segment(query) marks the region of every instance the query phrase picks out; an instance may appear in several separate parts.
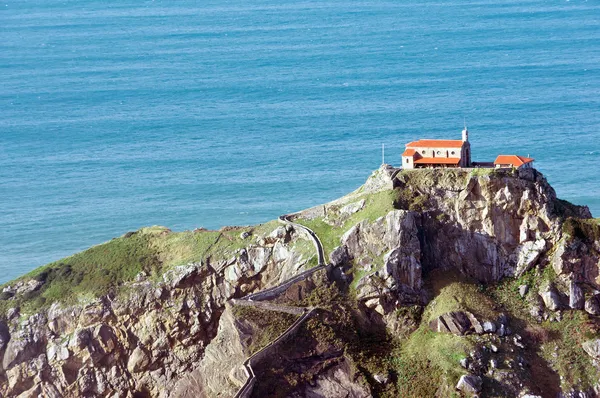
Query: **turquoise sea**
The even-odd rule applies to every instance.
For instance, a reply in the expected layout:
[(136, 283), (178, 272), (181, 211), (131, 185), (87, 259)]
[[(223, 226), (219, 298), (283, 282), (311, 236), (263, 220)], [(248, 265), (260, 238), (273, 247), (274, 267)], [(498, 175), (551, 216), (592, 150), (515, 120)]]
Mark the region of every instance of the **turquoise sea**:
[(381, 162), (381, 145), (386, 144), (386, 162), (398, 165), (405, 142), (419, 138), (459, 138), (464, 119), (468, 122), (475, 161), (492, 160), (498, 153), (530, 154), (562, 198), (589, 206), (597, 218), (600, 211), (600, 2), (575, 0), (375, 1), (325, 1), (223, 0), (135, 1), (9, 0), (0, 4), (0, 277), (1, 283), (43, 264), (143, 226), (157, 224), (177, 230), (259, 223), (289, 212), (332, 200), (356, 188)]

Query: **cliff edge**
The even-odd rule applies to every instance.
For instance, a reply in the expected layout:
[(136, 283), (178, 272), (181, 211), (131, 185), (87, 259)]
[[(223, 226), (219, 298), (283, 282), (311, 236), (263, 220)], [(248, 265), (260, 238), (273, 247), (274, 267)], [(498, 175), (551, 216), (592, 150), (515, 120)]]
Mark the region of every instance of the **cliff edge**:
[(279, 285), (320, 264), (313, 242), (302, 229), (275, 221), (256, 226), (176, 232), (160, 227), (144, 228), (43, 267), (2, 286), (0, 297), (0, 395), (10, 397), (63, 396), (151, 397), (184, 396), (226, 397), (235, 395), (248, 380), (242, 363), (292, 326), (297, 316), (280, 308), (312, 308), (315, 313), (295, 329), (293, 342), (279, 346), (255, 364), (256, 382), (249, 396), (366, 396), (544, 396), (597, 396), (600, 383), (600, 227), (587, 208), (560, 201), (541, 173), (534, 170), (396, 170), (384, 164), (359, 189), (338, 200), (287, 216), (295, 224), (307, 227), (317, 236), (330, 263), (325, 271), (286, 284), (261, 307), (235, 304), (246, 296)]

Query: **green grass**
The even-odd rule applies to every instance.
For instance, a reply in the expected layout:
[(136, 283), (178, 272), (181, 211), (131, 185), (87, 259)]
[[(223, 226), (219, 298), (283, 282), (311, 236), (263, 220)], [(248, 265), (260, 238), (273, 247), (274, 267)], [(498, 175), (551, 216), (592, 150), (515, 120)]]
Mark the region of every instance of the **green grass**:
[(428, 322), (433, 320), (443, 314), (453, 311), (468, 311), (476, 315), (478, 319), (489, 320), (495, 319), (499, 314), (494, 310), (495, 302), (482, 291), (480, 286), (469, 280), (456, 271), (447, 271), (435, 270), (428, 275), (427, 282), (427, 288), (431, 290), (435, 297), (429, 304), (424, 313), (424, 318)]
[(568, 218), (563, 222), (562, 231), (567, 237), (579, 239), (588, 243), (592, 243), (600, 240), (600, 224), (597, 219), (588, 219)]
[(469, 338), (456, 336), (452, 334), (432, 332), (426, 325), (422, 325), (416, 332), (412, 333), (408, 339), (402, 344), (402, 348), (392, 360), (393, 365), (398, 376), (397, 386), (400, 397), (415, 397), (436, 396), (436, 392), (441, 385), (447, 384), (451, 391), (460, 376), (467, 371), (460, 366), (460, 359), (465, 358), (474, 345)]
[(495, 174), (497, 170), (494, 168), (475, 168), (470, 171), (470, 175), (476, 177), (491, 176)]
[(545, 329), (550, 337), (548, 341), (541, 345), (540, 354), (562, 377), (562, 387), (564, 391), (573, 388), (585, 391), (597, 385), (600, 380), (600, 371), (593, 365), (590, 356), (582, 349), (582, 343), (592, 337), (598, 337), (598, 332), (589, 319), (588, 315), (581, 311), (569, 311), (564, 314), (563, 319), (559, 322), (543, 322), (541, 326)]
[(465, 186), (469, 180), (471, 175), (469, 171), (462, 169), (418, 169), (414, 170), (404, 170), (397, 175), (400, 184), (412, 190), (417, 190), (420, 188), (429, 188), (452, 189)]
[(239, 320), (245, 321), (252, 326), (253, 332), (248, 349), (250, 355), (254, 354), (284, 333), (293, 323), (296, 320), (297, 316), (290, 314), (281, 312), (264, 310), (248, 306), (233, 306), (233, 315)]
[[(395, 209), (394, 204), (397, 199), (398, 192), (395, 190), (386, 190), (371, 194), (367, 194), (357, 197), (354, 201), (365, 200), (365, 206), (359, 211), (351, 215), (338, 227), (333, 226), (327, 223), (321, 218), (316, 218), (311, 220), (299, 218), (295, 222), (306, 226), (313, 230), (322, 242), (325, 252), (326, 258), (337, 247), (341, 244), (341, 236), (353, 226), (364, 220), (372, 222)], [(331, 210), (328, 216), (330, 218), (335, 217), (335, 210)]]
[(566, 390), (574, 388), (584, 391), (596, 385), (600, 380), (600, 371), (592, 365), (590, 358), (583, 350), (581, 344), (588, 339), (600, 337), (598, 327), (593, 319), (583, 311), (564, 311), (560, 321), (545, 321), (540, 324), (529, 314), (530, 305), (526, 298), (521, 298), (518, 291), (519, 286), (524, 285), (529, 286), (529, 294), (536, 294), (541, 286), (555, 280), (557, 277), (552, 267), (548, 265), (542, 270), (532, 269), (516, 279), (506, 279), (495, 286), (490, 287), (487, 292), (510, 316), (515, 324), (524, 328), (522, 332), (529, 340), (536, 352), (545, 361), (549, 367), (561, 376), (561, 389)]
[(301, 238), (294, 241), (291, 248), (292, 251), (298, 253), (305, 260), (307, 260), (306, 268), (312, 268), (318, 265), (318, 257), (316, 249), (312, 241), (305, 239)]
[(278, 224), (275, 222), (260, 226), (253, 231), (251, 227), (232, 228), (221, 231), (198, 230), (175, 233), (163, 227), (155, 227), (143, 228), (138, 231), (129, 233), (71, 256), (38, 268), (20, 278), (4, 285), (12, 285), (19, 281), (27, 281), (33, 279), (44, 282), (38, 290), (9, 299), (4, 295), (0, 301), (0, 312), (5, 313), (8, 308), (19, 306), (22, 313), (32, 313), (49, 306), (58, 301), (71, 305), (81, 299), (92, 299), (111, 292), (118, 294), (118, 290), (124, 283), (133, 280), (142, 270), (153, 280), (158, 280), (164, 272), (173, 266), (204, 260), (209, 257), (229, 257), (237, 250), (248, 245), (251, 238), (243, 240), (239, 237), (242, 231), (268, 233)]

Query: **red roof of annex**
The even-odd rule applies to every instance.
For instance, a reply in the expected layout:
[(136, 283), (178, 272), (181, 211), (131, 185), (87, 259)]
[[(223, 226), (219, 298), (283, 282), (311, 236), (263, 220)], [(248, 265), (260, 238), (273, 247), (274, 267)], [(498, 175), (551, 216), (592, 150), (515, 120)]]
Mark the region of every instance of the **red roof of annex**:
[(532, 158), (516, 155), (499, 155), (494, 162), (494, 165), (511, 165), (517, 167), (519, 167), (523, 165), (534, 161), (534, 159)]

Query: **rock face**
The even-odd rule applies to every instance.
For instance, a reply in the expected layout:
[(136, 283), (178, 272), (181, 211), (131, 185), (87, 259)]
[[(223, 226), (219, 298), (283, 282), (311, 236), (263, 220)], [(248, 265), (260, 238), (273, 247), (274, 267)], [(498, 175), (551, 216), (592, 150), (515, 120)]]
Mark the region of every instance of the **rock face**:
[(430, 323), (430, 328), (437, 332), (441, 332), (452, 333), (456, 335), (474, 334), (493, 333), (496, 329), (495, 325), (491, 322), (485, 322), (483, 325), (471, 312), (465, 312), (460, 311), (456, 312), (450, 312), (440, 316)]
[[(208, 357), (205, 353), (206, 348), (218, 333), (219, 322), (228, 300), (277, 283), (302, 270), (309, 258), (293, 250), (296, 241), (302, 238), (284, 228), (273, 231), (273, 236), (246, 238), (248, 245), (230, 258), (212, 258), (204, 263), (194, 263), (173, 268), (164, 275), (161, 281), (151, 281), (141, 276), (129, 284), (127, 294), (116, 296), (108, 295), (86, 303), (67, 306), (55, 304), (46, 311), (26, 317), (11, 314), (6, 323), (0, 321), (0, 352), (2, 359), (1, 375), (0, 395), (10, 397), (21, 394), (55, 396), (124, 396), (135, 393), (164, 398), (172, 394), (177, 383)], [(232, 356), (226, 359), (232, 361), (239, 358)]]
[(496, 281), (504, 277), (517, 275), (532, 267), (547, 249), (548, 240), (554, 232), (553, 210), (556, 197), (554, 191), (538, 173), (533, 170), (524, 173), (517, 178), (511, 176), (472, 178), (458, 173), (453, 180), (432, 172), (427, 183), (414, 180), (411, 175), (403, 176), (398, 184), (401, 188), (418, 190), (420, 196), (426, 198), (426, 208), (443, 213), (446, 220), (433, 215), (423, 218), (424, 235), (423, 262), (424, 268), (445, 268), (458, 267), (463, 272), (483, 282)]
[(460, 391), (466, 394), (471, 395), (476, 394), (481, 391), (482, 381), (481, 377), (472, 375), (464, 375), (460, 377), (460, 378), (456, 388)]
[[(422, 277), (420, 259), (420, 243), (418, 237), (419, 218), (415, 212), (398, 210), (390, 212), (387, 216), (378, 219), (371, 223), (364, 221), (351, 228), (342, 238), (342, 248), (338, 250), (348, 253), (348, 260), (353, 260), (354, 264), (367, 272), (365, 277), (358, 281), (358, 297), (373, 307), (379, 307), (381, 312), (387, 312), (386, 294), (393, 291), (395, 295), (418, 296), (422, 285)], [(382, 265), (378, 266), (374, 258), (380, 259)]]
[[(428, 170), (400, 173), (394, 181), (395, 170), (384, 166), (360, 189), (341, 200), (300, 213), (307, 220), (318, 219), (341, 231), (328, 254), (332, 264), (330, 275), (343, 287), (352, 291), (366, 315), (363, 320), (389, 329), (416, 329), (420, 320), (409, 319), (397, 310), (409, 304), (422, 309), (429, 299), (424, 288), (428, 273), (434, 270), (455, 270), (481, 283), (493, 282), (547, 266), (559, 276), (556, 282), (518, 289), (536, 320), (567, 307), (600, 316), (600, 298), (592, 294), (600, 290), (600, 242), (581, 230), (581, 224), (563, 224), (566, 216), (591, 217), (587, 209), (562, 204), (541, 174), (533, 170), (496, 172), (488, 176), (476, 176), (465, 170), (452, 171)], [(244, 243), (234, 252), (171, 268), (158, 281), (141, 275), (121, 289), (122, 294), (108, 293), (100, 298), (67, 305), (56, 303), (40, 313), (32, 314), (11, 307), (0, 322), (0, 395), (8, 397), (24, 396), (177, 397), (232, 396), (247, 378), (241, 365), (246, 357), (244, 331), (227, 308), (227, 301), (277, 285), (306, 269), (311, 258), (302, 247), (300, 234), (287, 226), (279, 226), (256, 237), (245, 231), (240, 236)], [(353, 378), (352, 365), (345, 361), (330, 363), (308, 383), (298, 384), (295, 394), (309, 397), (336, 396), (372, 397), (369, 387)], [(435, 331), (473, 337), (495, 339), (512, 334), (505, 321), (478, 320), (470, 311), (452, 311), (438, 316), (428, 325)], [(462, 365), (475, 375), (462, 375), (455, 388), (465, 394), (477, 395), (482, 388), (482, 361), (471, 358)], [(394, 188), (399, 195), (394, 209), (376, 217), (360, 217), (361, 212), (375, 212), (367, 196)], [(3, 296), (6, 300), (40, 290), (39, 281), (29, 280), (4, 287)], [(581, 346), (592, 358), (600, 360), (599, 341), (591, 340)], [(396, 382), (377, 372), (375, 381), (383, 389)], [(492, 371), (504, 372), (505, 363), (493, 358)], [(511, 349), (525, 349), (526, 344), (515, 336)], [(526, 367), (519, 359), (507, 367)]]
[(579, 285), (573, 281), (571, 281), (570, 285), (569, 304), (570, 308), (574, 309), (579, 310), (583, 309), (585, 304), (585, 297), (583, 291)]
[(305, 390), (303, 396), (312, 398), (323, 397), (344, 397), (367, 398), (372, 396), (371, 392), (365, 386), (353, 381), (351, 377), (351, 373), (347, 361), (329, 370), (317, 379), (313, 385), (308, 385)]

